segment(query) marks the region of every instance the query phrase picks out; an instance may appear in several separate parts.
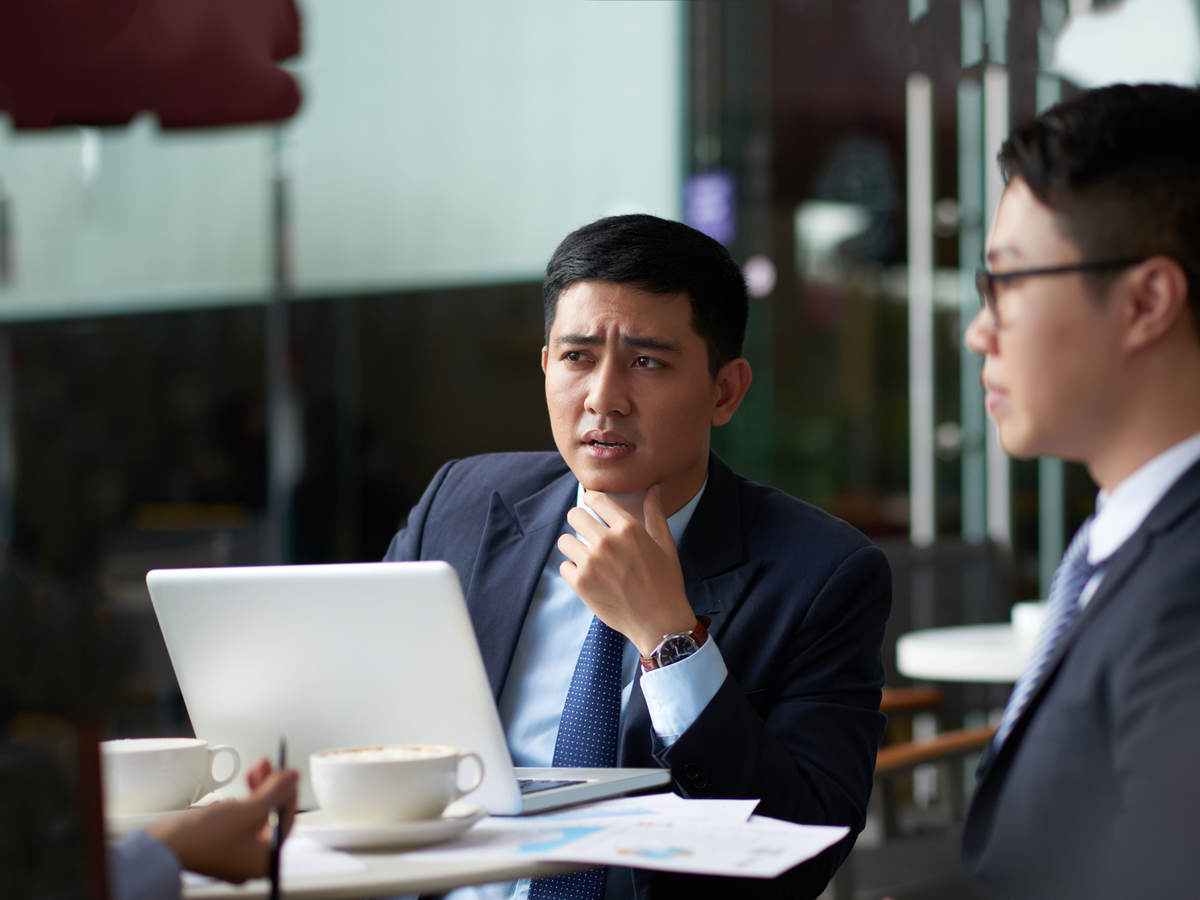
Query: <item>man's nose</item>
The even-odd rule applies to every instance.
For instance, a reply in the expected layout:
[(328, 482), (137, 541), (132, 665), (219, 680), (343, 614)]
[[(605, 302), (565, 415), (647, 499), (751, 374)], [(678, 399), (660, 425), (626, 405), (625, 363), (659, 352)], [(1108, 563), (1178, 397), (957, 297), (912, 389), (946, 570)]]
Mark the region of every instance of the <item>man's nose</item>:
[(992, 314), (985, 308), (980, 308), (969, 324), (964, 335), (964, 343), (968, 350), (982, 356), (992, 352), (995, 342), (995, 322)]
[(620, 415), (628, 415), (631, 406), (627, 370), (614, 360), (603, 360), (592, 372), (585, 401), (587, 411), (592, 414), (602, 416), (613, 414)]

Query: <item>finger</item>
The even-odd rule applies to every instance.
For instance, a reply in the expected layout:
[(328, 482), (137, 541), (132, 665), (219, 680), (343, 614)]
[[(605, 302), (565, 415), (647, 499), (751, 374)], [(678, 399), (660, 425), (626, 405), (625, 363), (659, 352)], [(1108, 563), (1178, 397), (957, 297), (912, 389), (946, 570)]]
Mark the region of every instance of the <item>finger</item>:
[(283, 813), (280, 821), (281, 839), (289, 833), (295, 816), (298, 800), (298, 792), (299, 772), (292, 768), (284, 768), (273, 773), (261, 788), (262, 816), (269, 817), (271, 809), (281, 809)]
[(609, 526), (614, 526), (622, 520), (634, 521), (634, 517), (604, 492), (587, 490), (584, 495), (584, 502), (592, 510)]
[(584, 593), (581, 583), (582, 574), (579, 566), (575, 563), (568, 559), (560, 564), (559, 569), (559, 574), (570, 589), (578, 596), (582, 597)]
[(246, 782), (252, 793), (267, 778), (272, 769), (271, 764), (267, 758), (263, 757), (258, 760), (246, 773)]
[(250, 814), (260, 821), (265, 821), (271, 810), (295, 804), (299, 777), (298, 770), (289, 767), (271, 772), (267, 777), (245, 801), (245, 805)]
[(283, 771), (292, 773), (292, 783), (289, 797), (283, 806), (283, 815), (281, 825), (281, 841), (290, 833), (298, 809), (298, 791), (299, 773), (293, 769), (286, 769)]
[(585, 561), (588, 555), (588, 545), (572, 534), (564, 533), (557, 540), (557, 547), (572, 565), (577, 565)]
[(605, 535), (609, 530), (609, 526), (603, 522), (597, 520), (586, 508), (576, 506), (570, 509), (567, 515), (567, 522), (578, 538), (585, 545), (592, 545), (603, 539)]
[(296, 792), (290, 801), (285, 805), (282, 826), (281, 839), (286, 837), (290, 833), (296, 817), (298, 809), (298, 792)]
[(272, 772), (256, 793), (271, 808), (283, 807), (295, 803), (296, 799), (299, 779), (299, 771), (289, 766)]
[(673, 549), (675, 545), (661, 501), (661, 484), (655, 484), (647, 491), (643, 501), (643, 511), (646, 530), (660, 547)]

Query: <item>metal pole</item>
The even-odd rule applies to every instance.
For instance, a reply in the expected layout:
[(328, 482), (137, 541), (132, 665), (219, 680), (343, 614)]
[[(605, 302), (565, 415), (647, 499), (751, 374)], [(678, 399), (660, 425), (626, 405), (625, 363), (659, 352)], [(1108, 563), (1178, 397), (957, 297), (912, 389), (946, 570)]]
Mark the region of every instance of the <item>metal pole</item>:
[(932, 218), (933, 200), (932, 93), (930, 79), (925, 74), (915, 73), (907, 78), (906, 93), (908, 227), (908, 299), (909, 353), (910, 537), (915, 546), (927, 546), (933, 542), (936, 532), (934, 485), (933, 332), (933, 239)]
[[(1065, 549), (1065, 535), (1064, 466), (1061, 460), (1041, 457), (1038, 462), (1038, 584), (1040, 597), (1047, 597), (1054, 571)], [(1042, 0), (1042, 28), (1039, 34), (1039, 69), (1048, 70), (1053, 62), (1053, 34), (1057, 33), (1065, 23), (1066, 11), (1062, 0)], [(1040, 72), (1037, 79), (1037, 107), (1040, 112), (1056, 103), (1061, 97), (1061, 81), (1058, 77)]]
[(285, 563), (291, 560), (291, 516), (292, 492), (297, 475), (298, 438), (295, 418), (296, 413), (289, 369), (289, 299), (291, 291), (291, 265), (289, 239), (289, 176), (282, 128), (276, 127), (272, 135), (271, 163), (273, 274), (271, 296), (266, 309), (265, 336), (267, 452), (267, 493), (264, 558), (268, 563)]
[[(958, 86), (959, 190), (960, 328), (961, 337), (978, 310), (973, 270), (982, 257), (984, 238), (984, 192), (983, 101), (980, 83), (976, 78), (964, 78)], [(962, 537), (972, 543), (982, 542), (987, 535), (986, 514), (987, 505), (986, 454), (987, 427), (980, 378), (982, 362), (960, 339), (960, 414), (962, 425), (961, 490)]]
[[(16, 474), (16, 447), (13, 412), (15, 392), (13, 373), (11, 337), (7, 331), (0, 330), (0, 561), (3, 559), (12, 540), (14, 512), (13, 496)], [(12, 279), (11, 204), (4, 181), (0, 177), (0, 299)]]

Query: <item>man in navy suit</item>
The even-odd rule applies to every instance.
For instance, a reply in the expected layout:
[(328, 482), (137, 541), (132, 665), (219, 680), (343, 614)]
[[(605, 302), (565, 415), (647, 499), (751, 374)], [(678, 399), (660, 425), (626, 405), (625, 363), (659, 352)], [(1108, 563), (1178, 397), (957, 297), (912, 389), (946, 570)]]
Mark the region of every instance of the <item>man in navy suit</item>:
[(880, 644), (890, 603), (890, 574), (883, 554), (850, 526), (790, 496), (740, 477), (710, 451), (710, 429), (730, 421), (751, 383), (750, 365), (740, 356), (748, 308), (742, 273), (719, 243), (684, 225), (644, 215), (605, 218), (568, 235), (549, 262), (544, 287), (546, 333), (541, 355), (548, 411), (558, 452), (494, 454), (449, 463), (439, 471), (389, 549), (388, 560), (445, 559), (458, 571), (516, 764), (549, 766), (572, 673), (593, 616), (625, 637), (617, 765), (669, 767), (676, 791), (687, 797), (762, 798), (758, 813), (798, 822), (850, 825), (852, 835), (822, 855), (771, 882), (673, 876), (615, 870), (609, 874), (609, 896), (729, 896), (732, 892), (812, 898), (822, 891), (863, 825), (882, 725)]
[(1200, 854), (1196, 839), (1200, 802), (1200, 397), (1200, 93), (1190, 87), (1120, 85), (1089, 92), (1053, 108), (1014, 133), (999, 151), (1006, 187), (995, 216), (979, 281), (984, 305), (965, 334), (968, 347), (985, 357), (982, 374), (987, 406), (1005, 450), (1017, 456), (1048, 455), (1082, 462), (1101, 489), (1096, 510), (1064, 557), (1051, 590), (1047, 622), (1030, 668), (1013, 692), (998, 734), (986, 751), (964, 834), (964, 860), (979, 877), (1017, 898), (1184, 897), (1200, 892)]

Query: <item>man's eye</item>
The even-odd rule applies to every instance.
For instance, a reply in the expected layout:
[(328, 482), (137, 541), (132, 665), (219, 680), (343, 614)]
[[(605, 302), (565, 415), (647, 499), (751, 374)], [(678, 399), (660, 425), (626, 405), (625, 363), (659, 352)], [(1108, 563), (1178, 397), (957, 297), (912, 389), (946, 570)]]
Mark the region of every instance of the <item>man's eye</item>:
[(584, 355), (582, 351), (574, 350), (567, 351), (562, 355), (563, 360), (574, 363), (583, 361)]
[(659, 360), (646, 356), (639, 356), (635, 358), (633, 365), (639, 368), (659, 368), (663, 365)]

